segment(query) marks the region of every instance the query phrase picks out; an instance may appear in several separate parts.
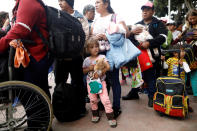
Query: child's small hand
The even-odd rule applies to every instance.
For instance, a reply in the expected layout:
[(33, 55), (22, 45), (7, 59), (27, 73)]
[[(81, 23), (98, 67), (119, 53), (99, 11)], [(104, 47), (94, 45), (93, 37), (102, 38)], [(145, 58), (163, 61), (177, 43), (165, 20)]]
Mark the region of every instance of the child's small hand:
[(96, 71), (94, 74), (94, 79), (98, 79), (99, 77), (99, 75)]
[(87, 68), (89, 68), (89, 71), (93, 71), (94, 69), (94, 65), (91, 65)]

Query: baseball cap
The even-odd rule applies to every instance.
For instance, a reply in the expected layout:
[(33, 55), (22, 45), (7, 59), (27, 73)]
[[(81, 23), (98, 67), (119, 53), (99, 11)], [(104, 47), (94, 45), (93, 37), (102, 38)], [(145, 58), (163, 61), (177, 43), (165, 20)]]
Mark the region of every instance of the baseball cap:
[(145, 8), (149, 8), (154, 10), (154, 6), (152, 2), (149, 1), (141, 7), (141, 11), (142, 10)]
[(172, 25), (176, 26), (176, 23), (174, 22), (167, 22), (166, 26)]

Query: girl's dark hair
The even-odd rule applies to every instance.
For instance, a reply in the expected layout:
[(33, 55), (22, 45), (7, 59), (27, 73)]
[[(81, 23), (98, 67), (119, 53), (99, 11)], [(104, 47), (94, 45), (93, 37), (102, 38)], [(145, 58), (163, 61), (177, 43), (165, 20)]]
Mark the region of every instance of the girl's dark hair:
[(102, 0), (104, 4), (107, 3), (108, 3), (107, 11), (110, 13), (115, 13), (111, 6), (110, 1), (111, 0)]
[(3, 21), (9, 17), (9, 16), (7, 12), (1, 11), (0, 14), (0, 27), (2, 27), (5, 21)]

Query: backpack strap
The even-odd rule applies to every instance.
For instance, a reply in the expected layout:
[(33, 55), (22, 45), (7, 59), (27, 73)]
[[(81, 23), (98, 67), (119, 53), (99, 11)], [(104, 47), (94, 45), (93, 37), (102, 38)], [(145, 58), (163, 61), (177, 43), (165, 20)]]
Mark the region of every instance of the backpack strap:
[[(33, 29), (34, 29), (42, 40), (44, 44), (49, 45), (49, 42), (48, 41), (43, 35), (40, 31), (38, 27), (37, 26), (36, 24)], [(43, 2), (42, 0), (37, 0), (45, 10), (47, 23), (47, 27), (48, 27), (48, 23), (47, 16), (48, 16), (47, 11), (47, 7)], [(45, 29), (48, 30), (48, 28)]]

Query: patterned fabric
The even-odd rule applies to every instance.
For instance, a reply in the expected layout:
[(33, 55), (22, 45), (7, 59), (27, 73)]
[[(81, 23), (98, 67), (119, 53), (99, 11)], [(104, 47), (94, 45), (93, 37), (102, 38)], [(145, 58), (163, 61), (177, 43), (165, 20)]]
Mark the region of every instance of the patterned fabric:
[[(178, 77), (179, 73), (178, 66), (179, 66), (178, 62), (178, 58), (174, 57), (170, 57), (172, 58), (169, 58), (166, 62), (168, 66), (168, 76), (171, 76)], [(185, 72), (183, 68), (183, 66), (181, 66), (180, 69), (180, 78), (183, 80), (185, 80)], [(186, 60), (184, 59), (182, 59), (182, 62), (186, 62)]]
[[(100, 55), (95, 59), (93, 60), (89, 57), (86, 58), (83, 63), (83, 67), (81, 68), (86, 68), (92, 65), (95, 65), (96, 64), (96, 60), (104, 58), (104, 61), (107, 61), (108, 63), (108, 61), (104, 55)], [(91, 79), (92, 78), (93, 78), (94, 71), (90, 71), (89, 73), (88, 71), (87, 80), (88, 84), (89, 83)], [(99, 79), (102, 81), (104, 81), (106, 77), (106, 75), (104, 75)]]

